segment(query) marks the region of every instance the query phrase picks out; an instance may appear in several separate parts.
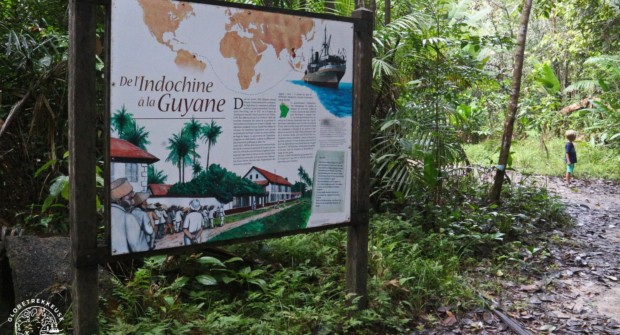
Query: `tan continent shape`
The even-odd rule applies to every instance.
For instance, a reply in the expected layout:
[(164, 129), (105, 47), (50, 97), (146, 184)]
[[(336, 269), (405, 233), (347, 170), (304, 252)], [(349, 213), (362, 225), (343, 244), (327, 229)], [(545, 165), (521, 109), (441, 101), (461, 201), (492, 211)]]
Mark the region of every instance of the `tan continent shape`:
[(197, 59), (195, 55), (188, 51), (181, 48), (177, 53), (175, 60), (175, 62), (178, 66), (187, 68), (194, 69), (201, 71), (204, 71), (206, 67), (205, 63)]
[[(227, 32), (220, 43), (220, 51), (223, 56), (229, 58), (235, 58), (238, 66), (238, 75), (242, 89), (248, 88), (255, 73), (255, 65), (260, 61), (262, 52), (266, 51), (268, 44), (273, 47), (279, 59), (283, 50), (293, 57), (298, 49), (302, 47), (305, 39), (312, 40), (308, 36), (314, 29), (314, 21), (309, 18), (273, 13), (244, 10), (233, 13), (230, 9), (227, 13), (230, 21), (225, 28)], [(232, 29), (236, 28), (249, 33), (252, 37), (242, 37)]]
[(220, 42), (220, 53), (227, 58), (235, 58), (238, 69), (237, 75), (241, 88), (245, 90), (249, 87), (255, 74), (255, 67), (262, 58), (261, 54), (254, 47), (252, 39), (241, 37), (237, 32), (227, 32)]
[(182, 2), (176, 2), (174, 3), (170, 0), (138, 0), (138, 2), (143, 9), (144, 15), (143, 19), (145, 23), (158, 42), (172, 49), (172, 45), (163, 39), (163, 35), (166, 33), (172, 33), (174, 34), (183, 20), (193, 13), (193, 9), (190, 4)]

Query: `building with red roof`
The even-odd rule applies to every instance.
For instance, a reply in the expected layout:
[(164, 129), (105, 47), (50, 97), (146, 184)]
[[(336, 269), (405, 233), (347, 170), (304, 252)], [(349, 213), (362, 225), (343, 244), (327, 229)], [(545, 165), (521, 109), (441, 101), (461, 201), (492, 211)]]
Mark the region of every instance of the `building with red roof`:
[(148, 184), (148, 175), (147, 170), (149, 165), (159, 161), (158, 158), (128, 141), (116, 138), (110, 138), (111, 181), (113, 181), (119, 178), (127, 178), (132, 185), (134, 192), (146, 192)]
[(291, 190), (293, 185), (289, 182), (287, 178), (281, 176), (263, 169), (253, 166), (243, 177), (250, 180), (256, 184), (262, 186), (266, 195), (266, 201), (270, 203), (289, 200), (292, 199), (292, 192)]

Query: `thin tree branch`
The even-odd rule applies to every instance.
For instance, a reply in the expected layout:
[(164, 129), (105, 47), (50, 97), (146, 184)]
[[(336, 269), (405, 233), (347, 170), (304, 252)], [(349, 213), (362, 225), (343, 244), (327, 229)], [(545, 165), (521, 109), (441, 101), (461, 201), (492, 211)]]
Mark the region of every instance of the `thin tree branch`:
[(0, 129), (0, 138), (2, 138), (2, 135), (5, 133), (9, 126), (12, 122), (23, 109), (23, 107), (29, 98), (31, 94), (32, 90), (31, 89), (26, 92), (26, 93), (17, 103), (13, 105), (10, 112), (4, 123)]

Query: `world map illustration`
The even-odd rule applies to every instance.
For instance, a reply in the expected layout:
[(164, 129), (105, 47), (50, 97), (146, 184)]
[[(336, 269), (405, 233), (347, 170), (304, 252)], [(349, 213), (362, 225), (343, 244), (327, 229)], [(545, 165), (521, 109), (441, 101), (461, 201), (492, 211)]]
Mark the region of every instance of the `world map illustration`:
[[(304, 17), (241, 9), (217, 7), (228, 20), (221, 28), (224, 33), (223, 37), (214, 43), (208, 39), (213, 33), (204, 30), (205, 43), (217, 44), (220, 57), (234, 60), (237, 69), (236, 78), (241, 89), (246, 90), (268, 75), (256, 69), (261, 62), (279, 62), (293, 70), (300, 71), (304, 66), (304, 59), (301, 55), (300, 49), (314, 38), (315, 24), (313, 19)], [(143, 21), (156, 41), (176, 54), (175, 63), (178, 67), (204, 72), (209, 64), (209, 57), (194, 43), (186, 43), (178, 33), (180, 27), (190, 19), (199, 15), (190, 3), (167, 0), (137, 0), (143, 11)], [(200, 17), (201, 21), (210, 19), (207, 17)]]

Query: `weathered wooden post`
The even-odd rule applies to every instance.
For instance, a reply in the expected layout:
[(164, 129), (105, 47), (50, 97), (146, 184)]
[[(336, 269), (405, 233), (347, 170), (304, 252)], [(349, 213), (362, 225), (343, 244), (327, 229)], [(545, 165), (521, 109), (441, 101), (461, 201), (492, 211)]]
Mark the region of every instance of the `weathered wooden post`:
[(70, 0), (69, 44), (69, 95), (68, 99), (69, 121), (69, 177), (71, 187), (70, 208), (70, 233), (72, 245), (73, 280), (72, 289), (73, 311), (73, 334), (86, 334), (90, 335), (98, 333), (98, 291), (97, 236), (96, 193), (96, 162), (95, 149), (96, 139), (95, 58), (96, 25), (95, 20), (96, 5), (92, 2), (80, 0)]
[[(70, 208), (73, 272), (73, 333), (78, 334), (98, 334), (98, 262), (107, 259), (140, 257), (171, 252), (195, 252), (227, 241), (203, 241), (197, 245), (172, 244), (149, 250), (134, 249), (113, 250), (112, 243), (97, 252), (96, 176), (96, 160), (95, 31), (97, 6), (106, 5), (106, 21), (109, 26), (106, 43), (109, 93), (115, 92), (114, 99), (108, 94), (105, 98), (108, 112), (130, 105), (138, 120), (152, 120), (152, 111), (137, 100), (138, 95), (151, 101), (154, 96), (194, 100), (194, 85), (204, 84), (209, 92), (220, 95), (221, 101), (237, 99), (239, 93), (201, 78), (210, 78), (201, 73), (208, 68), (209, 75), (219, 78), (215, 70), (205, 66), (197, 56), (185, 59), (187, 50), (175, 50), (182, 61), (194, 66), (195, 78), (186, 84), (186, 74), (177, 70), (176, 65), (166, 63), (168, 51), (150, 60), (155, 66), (137, 70), (134, 64), (133, 38), (143, 40), (140, 33), (127, 36), (145, 9), (165, 22), (169, 17), (167, 9), (161, 10), (155, 2), (145, 7), (129, 7), (130, 2), (119, 0), (70, 0), (69, 102), (71, 202)], [(347, 291), (361, 297), (358, 307), (365, 308), (367, 303), (370, 120), (371, 74), (373, 13), (365, 9), (357, 9), (351, 19), (280, 10), (274, 10), (264, 16), (271, 19), (280, 16), (292, 22), (305, 21), (306, 28), (321, 24), (324, 36), (323, 57), (329, 56), (328, 24), (340, 37), (338, 54), (331, 55), (339, 61), (339, 77), (328, 78), (315, 74), (316, 67), (325, 65), (316, 52), (314, 62), (309, 60), (305, 71), (299, 70), (304, 58), (296, 51), (304, 45), (291, 45), (288, 51), (298, 70), (290, 71), (287, 83), (294, 81), (336, 89), (346, 70), (346, 55), (351, 55), (351, 40), (353, 49), (353, 76), (346, 74), (346, 81), (353, 81), (351, 120), (331, 111), (315, 96), (311, 104), (317, 123), (335, 121), (343, 135), (342, 139), (330, 139), (323, 148), (317, 134), (312, 138), (318, 145), (313, 158), (297, 156), (300, 166), (321, 166), (316, 168), (313, 188), (328, 190), (306, 202), (299, 201), (298, 206), (310, 215), (316, 214), (312, 224), (305, 218), (288, 231), (265, 231), (264, 236), (233, 235), (232, 242), (349, 226), (347, 252)], [(260, 94), (268, 100), (285, 102), (306, 101), (314, 89), (303, 84), (267, 90)], [(204, 14), (224, 15), (219, 5), (193, 2), (174, 7), (182, 12), (196, 9)], [(117, 242), (119, 246), (131, 244), (127, 236), (111, 234), (111, 228), (125, 223), (108, 218), (107, 242)], [(155, 128), (167, 122), (183, 123), (183, 116), (175, 117), (165, 114), (159, 114), (163, 121), (150, 121)], [(232, 111), (221, 110), (217, 120), (229, 120), (225, 134), (232, 134)], [(158, 201), (171, 206), (187, 205), (187, 199), (182, 203), (179, 197), (168, 198), (160, 194)], [(270, 12), (247, 5), (231, 4), (231, 8), (247, 11)], [(108, 166), (106, 173), (120, 179), (126, 177)], [(281, 58), (267, 60), (275, 69), (280, 66)], [(113, 151), (109, 144), (106, 160), (109, 166)], [(329, 93), (338, 96), (352, 91), (345, 89)], [(249, 135), (255, 134), (251, 126), (240, 130)], [(275, 160), (270, 163), (273, 169), (285, 167)], [(203, 119), (213, 121), (213, 116), (203, 114)], [(146, 40), (156, 47), (160, 40)], [(171, 84), (176, 89), (156, 87)], [(279, 90), (292, 98), (281, 98)], [(231, 57), (214, 54), (215, 59)], [(169, 112), (159, 105), (159, 113)], [(209, 197), (203, 194), (201, 200), (208, 201)], [(299, 130), (308, 126), (298, 123)], [(229, 72), (240, 71), (231, 66)], [(189, 194), (190, 199), (201, 196)], [(256, 102), (251, 94), (247, 99)], [(228, 161), (228, 168), (236, 165)], [(191, 21), (190, 27), (199, 21)]]
[(354, 34), (354, 72), (353, 103), (352, 136), (354, 140), (352, 144), (352, 188), (351, 225), (348, 229), (347, 252), (347, 261), (346, 288), (349, 293), (353, 293), (361, 297), (358, 304), (359, 309), (367, 307), (368, 245), (369, 206), (370, 154), (370, 110), (371, 104), (368, 100), (372, 95), (372, 45), (373, 13), (366, 8), (354, 10), (353, 17), (362, 20), (356, 24)]

